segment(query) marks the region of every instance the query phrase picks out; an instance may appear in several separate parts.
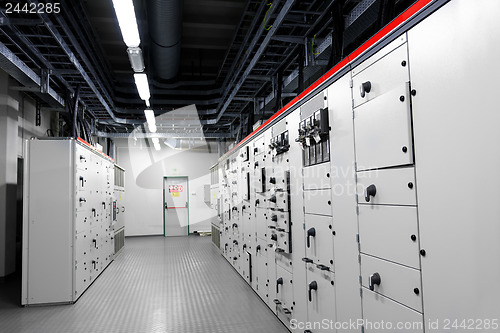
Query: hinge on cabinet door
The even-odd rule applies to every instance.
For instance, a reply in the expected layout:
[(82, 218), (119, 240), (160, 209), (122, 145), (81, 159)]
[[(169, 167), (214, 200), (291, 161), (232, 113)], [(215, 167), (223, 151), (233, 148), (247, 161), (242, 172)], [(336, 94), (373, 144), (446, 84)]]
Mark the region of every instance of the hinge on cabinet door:
[(353, 88), (353, 80), (350, 80), (349, 82), (350, 88)]
[(362, 298), (363, 291), (361, 287), (360, 290), (360, 295)]
[(356, 234), (356, 239), (357, 243), (360, 243), (360, 239), (359, 234)]
[[(360, 216), (359, 215), (359, 206), (356, 206), (356, 215)], [(356, 196), (356, 200), (358, 200), (357, 194)], [(359, 237), (358, 240), (359, 242)]]
[(357, 171), (357, 162), (354, 162), (354, 170)]
[(305, 223), (303, 223), (303, 224), (303, 228), (305, 231), (306, 227)]
[(359, 282), (361, 286), (362, 284), (362, 278), (363, 277), (359, 276)]
[[(361, 264), (361, 256), (362, 255), (358, 254), (358, 263)], [(359, 243), (358, 245), (358, 251), (359, 249)]]
[[(353, 109), (352, 114), (352, 118), (354, 121), (355, 117), (355, 113)], [(353, 106), (354, 108), (354, 104), (353, 102)]]
[[(352, 99), (352, 108), (354, 109), (354, 99)], [(353, 112), (353, 119), (354, 117), (354, 111)]]

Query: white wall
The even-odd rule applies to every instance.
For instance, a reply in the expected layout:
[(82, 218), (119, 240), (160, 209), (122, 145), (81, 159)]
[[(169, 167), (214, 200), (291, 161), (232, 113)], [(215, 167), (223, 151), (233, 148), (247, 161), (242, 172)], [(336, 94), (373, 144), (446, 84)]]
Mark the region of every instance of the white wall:
[(148, 147), (144, 139), (115, 139), (117, 150), (117, 163), (125, 169), (125, 228), (126, 236), (147, 235), (154, 235), (163, 234), (163, 176), (189, 176), (189, 214), (190, 232), (211, 230), (211, 219), (217, 212), (207, 206), (204, 202), (204, 185), (210, 184), (210, 167), (216, 163), (218, 158), (218, 152), (213, 148), (210, 153), (203, 149), (179, 150), (174, 150), (161, 143), (161, 150), (156, 152), (152, 145)]

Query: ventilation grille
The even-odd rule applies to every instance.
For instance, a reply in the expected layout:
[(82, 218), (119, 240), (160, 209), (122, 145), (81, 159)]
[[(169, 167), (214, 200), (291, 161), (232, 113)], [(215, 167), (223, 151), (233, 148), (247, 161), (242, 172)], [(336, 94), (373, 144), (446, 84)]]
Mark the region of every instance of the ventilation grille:
[(125, 241), (124, 229), (123, 229), (114, 235), (114, 244), (115, 256), (124, 246), (124, 239)]
[(212, 225), (212, 234), (211, 232), (212, 237), (212, 241), (214, 245), (218, 248), (220, 248), (220, 230), (216, 226)]

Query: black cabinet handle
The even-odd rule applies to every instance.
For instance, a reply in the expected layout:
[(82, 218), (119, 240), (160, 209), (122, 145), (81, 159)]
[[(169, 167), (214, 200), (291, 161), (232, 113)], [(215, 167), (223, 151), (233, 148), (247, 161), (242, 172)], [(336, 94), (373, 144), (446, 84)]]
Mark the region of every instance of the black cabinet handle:
[(260, 252), (261, 251), (261, 247), (262, 246), (258, 245), (256, 247), (256, 252)]
[(237, 209), (237, 207), (232, 207), (232, 211), (238, 210)]
[(362, 98), (364, 98), (366, 93), (369, 93), (371, 90), (371, 83), (372, 82), (368, 81), (363, 83), (360, 85), (360, 94)]
[(309, 302), (312, 302), (312, 290), (313, 290), (317, 291), (318, 285), (317, 287), (317, 283), (316, 281), (312, 281), (309, 285), (309, 286), (308, 290)]
[(95, 208), (92, 208), (92, 213), (95, 218), (96, 216), (96, 212)]
[(233, 240), (233, 244), (238, 245), (238, 241), (237, 240)]
[(276, 222), (277, 222), (278, 218), (277, 215), (272, 215), (271, 217), (271, 221)]
[(317, 264), (316, 267), (321, 270), (326, 271), (324, 270), (328, 271), (331, 269), (327, 266), (322, 264)]
[(277, 279), (276, 286), (276, 293), (279, 293), (279, 285), (283, 285), (283, 277), (282, 279), (281, 277)]
[(301, 259), (303, 260), (302, 261), (306, 262), (307, 263), (311, 263), (314, 261), (312, 259), (305, 257)]
[(255, 204), (256, 207), (260, 202), (260, 200), (258, 199), (256, 199)]
[(97, 250), (97, 241), (98, 240), (94, 239), (92, 241), (94, 245), (94, 246)]
[(314, 237), (316, 236), (316, 232), (314, 227), (313, 227), (309, 229), (308, 228), (307, 235), (307, 247), (310, 248), (310, 238), (311, 236)]
[(86, 199), (84, 198), (79, 198), (79, 202), (81, 203), (82, 202), (86, 202)]
[(242, 247), (243, 251), (244, 250), (248, 247), (247, 246), (245, 243)]
[(103, 209), (106, 209), (106, 204), (107, 203), (103, 202), (102, 201)]
[(271, 202), (276, 203), (277, 200), (275, 195), (274, 195), (268, 200)]
[(237, 228), (239, 226), (235, 223), (233, 223), (232, 228), (236, 228), (235, 227)]
[(268, 226), (269, 229), (276, 229), (276, 226)]
[(239, 258), (235, 256), (234, 258), (233, 256), (233, 260), (237, 260)]
[(276, 241), (277, 241), (277, 234), (272, 234), (271, 236), (271, 240)]
[(287, 308), (283, 308), (283, 312), (287, 315), (291, 314), (292, 312)]
[(282, 228), (277, 228), (276, 230), (281, 232), (285, 232), (286, 230)]
[(373, 184), (372, 184), (368, 186), (365, 191), (365, 200), (366, 202), (370, 202), (370, 196), (373, 196), (373, 198), (376, 194), (376, 186)]
[(375, 274), (370, 275), (369, 280), (369, 288), (372, 292), (374, 290), (374, 286), (376, 285), (380, 285), (381, 281), (381, 279), (380, 274), (376, 272), (377, 273), (373, 273)]
[(83, 188), (84, 186), (84, 177), (82, 176), (80, 176), (79, 179), (81, 183), (81, 187)]
[(269, 182), (272, 184), (276, 184), (276, 178), (274, 177), (270, 177)]
[(93, 268), (95, 271), (96, 267), (96, 261), (94, 260), (92, 262)]
[(281, 248), (276, 248), (275, 252), (281, 253), (285, 252), (285, 250)]
[(280, 302), (282, 301), (277, 300), (279, 299), (274, 299), (273, 302), (277, 305), (283, 304)]

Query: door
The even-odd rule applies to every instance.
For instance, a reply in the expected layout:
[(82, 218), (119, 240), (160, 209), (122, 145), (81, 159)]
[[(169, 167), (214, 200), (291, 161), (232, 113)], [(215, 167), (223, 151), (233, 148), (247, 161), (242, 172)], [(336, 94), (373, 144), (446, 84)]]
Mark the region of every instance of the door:
[(164, 236), (181, 236), (188, 235), (189, 231), (189, 222), (188, 207), (189, 203), (188, 194), (188, 177), (164, 177)]

